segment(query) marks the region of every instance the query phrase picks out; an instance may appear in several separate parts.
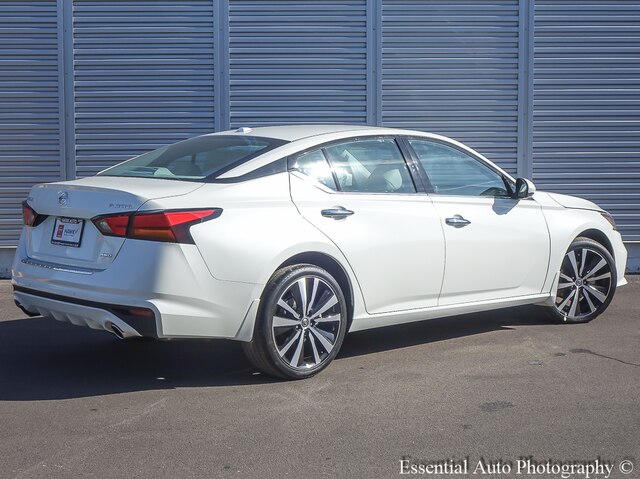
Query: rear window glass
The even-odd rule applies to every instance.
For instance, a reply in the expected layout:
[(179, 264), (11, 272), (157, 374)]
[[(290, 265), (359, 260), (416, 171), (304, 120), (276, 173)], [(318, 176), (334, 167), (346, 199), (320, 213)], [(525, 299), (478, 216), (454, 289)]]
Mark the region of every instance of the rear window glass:
[(286, 143), (284, 141), (258, 137), (244, 136), (211, 136), (197, 137), (154, 150), (114, 166), (98, 174), (102, 176), (114, 176), (190, 180), (196, 181), (200, 180), (213, 179), (225, 172), (249, 160)]

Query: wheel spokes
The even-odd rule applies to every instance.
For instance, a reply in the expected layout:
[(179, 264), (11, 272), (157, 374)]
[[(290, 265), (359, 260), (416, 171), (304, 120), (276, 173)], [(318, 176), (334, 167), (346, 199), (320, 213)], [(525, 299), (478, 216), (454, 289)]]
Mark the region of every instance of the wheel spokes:
[(287, 318), (278, 316), (274, 316), (273, 319), (273, 326), (276, 327), (294, 327), (300, 324), (300, 320)]
[(566, 255), (559, 276), (555, 308), (566, 318), (578, 319), (597, 312), (600, 307), (606, 302), (611, 288), (612, 276), (611, 266), (604, 256), (596, 250), (588, 247), (584, 247), (569, 251)]
[(560, 278), (573, 283), (575, 279), (576, 278), (571, 278), (571, 277), (561, 272), (560, 274)]
[(575, 294), (574, 292), (573, 298), (570, 309), (568, 315), (572, 317), (576, 316), (577, 310), (578, 310), (579, 300), (579, 289), (576, 289)]
[(272, 333), (275, 347), (282, 360), (295, 369), (308, 369), (318, 366), (329, 357), (334, 348), (341, 327), (342, 315), (339, 299), (333, 288), (320, 277), (312, 276), (305, 276), (294, 279), (276, 302), (275, 313), (272, 317)]
[(312, 351), (314, 359), (314, 364), (316, 364), (320, 363), (320, 356), (317, 349), (315, 342), (316, 342), (315, 338), (313, 334), (309, 335), (310, 344), (311, 342)]
[(327, 352), (328, 353), (333, 349), (333, 345), (323, 334), (319, 332), (318, 328), (313, 327), (311, 328), (310, 329), (311, 333), (317, 338)]
[(606, 301), (607, 296), (601, 292), (591, 285), (585, 285), (584, 288), (589, 291), (592, 295), (602, 303)]
[(562, 303), (559, 305), (557, 307), (558, 310), (562, 311), (571, 299), (576, 295), (577, 291), (577, 289), (569, 293)]
[(338, 303), (338, 300), (336, 296), (331, 291), (331, 296), (328, 297), (325, 301), (323, 305), (311, 316), (310, 315), (310, 319), (315, 319), (320, 316), (329, 309), (334, 306)]
[(585, 267), (587, 254), (588, 249), (583, 248), (582, 250), (581, 261), (580, 267), (579, 276), (582, 276)]
[(278, 352), (281, 357), (285, 357), (284, 356), (291, 347), (300, 336), (302, 333), (302, 331), (298, 331), (291, 339), (282, 349), (278, 349)]
[(320, 317), (316, 319), (315, 320), (316, 323), (331, 322), (339, 321), (341, 320), (341, 316), (342, 315), (338, 314), (337, 315), (333, 315), (324, 317)]
[(570, 251), (568, 255), (567, 255), (570, 261), (571, 265), (573, 269), (574, 277), (575, 278), (579, 277), (576, 255), (574, 250)]
[(296, 349), (292, 358), (291, 363), (292, 366), (297, 367), (299, 366), (300, 359), (303, 348), (305, 338), (306, 334), (303, 330), (302, 332), (300, 332), (299, 338)]
[(311, 297), (309, 301), (307, 310), (305, 312), (306, 315), (309, 315), (312, 307), (313, 307), (315, 300), (318, 288), (319, 282), (318, 278), (314, 278), (313, 283)]
[(292, 315), (297, 319), (301, 319), (301, 317), (299, 313), (298, 313), (288, 304), (281, 298), (278, 302), (277, 305), (279, 306), (288, 312)]
[(599, 271), (605, 266), (607, 265), (606, 259), (602, 258), (600, 262), (587, 274), (585, 275), (583, 279), (588, 279), (594, 274)]
[(306, 316), (308, 309), (307, 297), (306, 284), (306, 277), (302, 277), (297, 281), (298, 289), (300, 297), (300, 306), (301, 312), (300, 310), (301, 315)]
[(592, 313), (596, 310), (596, 308), (591, 299), (589, 294), (587, 290), (585, 290), (587, 289), (583, 290), (583, 295), (585, 299), (586, 300), (590, 310), (589, 312)]
[(603, 279), (610, 278), (611, 278), (611, 273), (607, 272), (609, 273), (605, 273), (596, 277), (590, 278), (592, 282), (593, 281), (599, 281)]

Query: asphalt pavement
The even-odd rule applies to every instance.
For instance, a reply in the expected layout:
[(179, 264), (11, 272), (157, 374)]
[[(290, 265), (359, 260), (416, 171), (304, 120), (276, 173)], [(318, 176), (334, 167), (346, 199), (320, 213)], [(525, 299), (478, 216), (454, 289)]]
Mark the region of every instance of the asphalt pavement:
[[(327, 370), (310, 380), (291, 382), (273, 380), (252, 370), (237, 343), (218, 341), (121, 341), (109, 334), (38, 317), (26, 318), (13, 304), (9, 281), (0, 281), (0, 478), (217, 478), (401, 478), (402, 459), (406, 468), (444, 461), (453, 466), (467, 463), (467, 473), (420, 476), (425, 477), (561, 477), (554, 474), (517, 471), (525, 457), (533, 464), (601, 461), (612, 466), (608, 478), (640, 478), (640, 277), (629, 276), (629, 286), (619, 289), (609, 311), (588, 325), (548, 324), (534, 307), (454, 317), (350, 334), (339, 356)], [(501, 462), (501, 473), (481, 475), (476, 465)]]

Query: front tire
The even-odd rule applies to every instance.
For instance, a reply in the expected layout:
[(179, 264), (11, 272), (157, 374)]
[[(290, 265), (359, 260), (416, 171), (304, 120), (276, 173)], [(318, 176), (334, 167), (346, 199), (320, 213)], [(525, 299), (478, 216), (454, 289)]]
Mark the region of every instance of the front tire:
[(555, 301), (553, 305), (546, 310), (554, 321), (566, 323), (585, 323), (591, 321), (605, 311), (613, 298), (615, 292), (617, 281), (615, 262), (609, 251), (599, 243), (588, 238), (578, 237), (570, 246), (562, 262)]
[(276, 272), (268, 284), (263, 295), (252, 342), (242, 344), (246, 355), (256, 368), (269, 375), (290, 379), (301, 379), (313, 376), (328, 366), (338, 353), (346, 334), (347, 324), (347, 304), (339, 284), (326, 270), (313, 265), (301, 264), (284, 268)]

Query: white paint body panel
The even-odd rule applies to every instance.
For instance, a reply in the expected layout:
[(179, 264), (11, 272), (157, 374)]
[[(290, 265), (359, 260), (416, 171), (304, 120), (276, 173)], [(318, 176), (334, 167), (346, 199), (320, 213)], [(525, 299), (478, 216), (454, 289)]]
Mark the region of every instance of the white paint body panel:
[[(348, 261), (356, 276), (363, 293), (366, 310), (370, 313), (381, 313), (428, 307), (437, 305), (444, 272), (444, 240), (439, 218), (428, 195), (404, 194), (390, 195), (334, 193), (322, 188), (315, 182), (303, 179), (303, 175), (292, 173), (291, 178), (291, 196), (301, 215), (334, 242)], [(355, 212), (352, 216), (342, 219), (323, 217), (320, 210), (341, 206)]]
[[(86, 317), (85, 325), (103, 327), (112, 318), (95, 312), (95, 308), (74, 304), (73, 300), (151, 309), (156, 315), (156, 327), (159, 338), (214, 337), (250, 341), (264, 288), (278, 267), (296, 255), (310, 252), (322, 254), (339, 264), (350, 282), (353, 314), (351, 331), (528, 303), (544, 303), (555, 296), (554, 281), (568, 246), (580, 233), (591, 229), (605, 235), (614, 253), (620, 286), (624, 283), (626, 252), (619, 235), (591, 202), (538, 192), (528, 200), (448, 197), (427, 194), (403, 195), (344, 194), (332, 193), (299, 174), (284, 172), (236, 183), (201, 183), (144, 178), (97, 177), (33, 187), (28, 202), (37, 212), (51, 216), (39, 226), (24, 228), (14, 263), (12, 284), (16, 287), (69, 298), (69, 303), (16, 292), (16, 297), (28, 310), (82, 324), (77, 318)], [(49, 244), (54, 216), (66, 216), (88, 219), (97, 215), (125, 212), (212, 207), (223, 209), (222, 216), (191, 227), (194, 244), (178, 244), (105, 237), (87, 220), (82, 248), (72, 249)], [(231, 180), (286, 156), (326, 142), (354, 136), (405, 134), (440, 139), (483, 158), (463, 145), (436, 135), (380, 128), (307, 126), (295, 128), (257, 128), (246, 134), (270, 136), (292, 141), (222, 175)], [(319, 210), (338, 205), (353, 210), (356, 214), (342, 221), (323, 217)], [(445, 218), (458, 213), (471, 221), (471, 225), (457, 229), (444, 225)], [(68, 191), (70, 200), (63, 208), (58, 202), (59, 191)]]
[[(446, 246), (446, 270), (438, 304), (442, 306), (475, 301), (495, 300), (541, 293), (546, 276), (549, 262), (549, 232), (540, 206), (532, 199), (515, 200), (506, 198), (497, 198), (432, 195), (433, 202), (444, 226)], [(457, 215), (471, 222), (468, 226), (456, 228), (445, 224), (446, 219)]]

